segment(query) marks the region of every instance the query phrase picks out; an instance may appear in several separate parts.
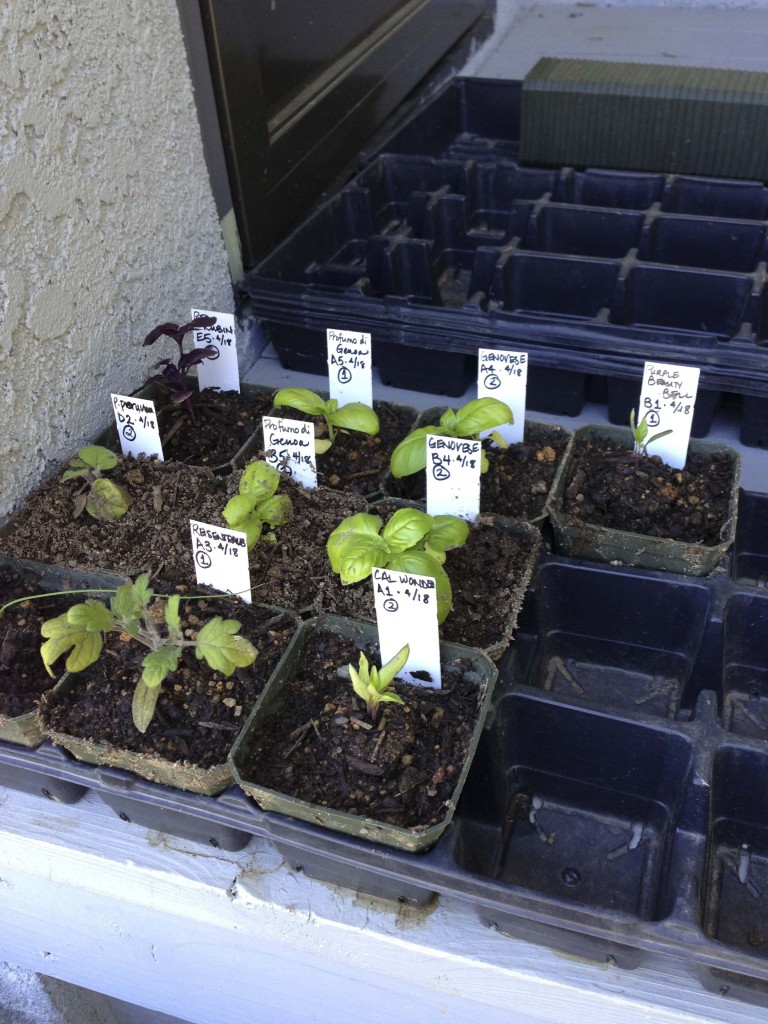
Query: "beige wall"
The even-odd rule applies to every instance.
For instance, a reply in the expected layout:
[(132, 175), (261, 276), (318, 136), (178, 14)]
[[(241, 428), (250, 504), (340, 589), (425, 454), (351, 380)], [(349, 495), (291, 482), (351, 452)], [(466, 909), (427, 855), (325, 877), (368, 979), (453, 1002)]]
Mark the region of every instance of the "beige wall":
[(72, 0), (13, 0), (0, 8), (0, 522), (21, 501), (30, 488), (106, 424), (110, 416), (109, 392), (128, 392), (140, 384), (153, 361), (171, 352), (140, 348), (145, 333), (159, 321), (185, 319), (192, 305), (231, 311), (232, 297), (224, 248), (209, 185), (175, 0), (101, 0), (97, 3), (77, 3)]

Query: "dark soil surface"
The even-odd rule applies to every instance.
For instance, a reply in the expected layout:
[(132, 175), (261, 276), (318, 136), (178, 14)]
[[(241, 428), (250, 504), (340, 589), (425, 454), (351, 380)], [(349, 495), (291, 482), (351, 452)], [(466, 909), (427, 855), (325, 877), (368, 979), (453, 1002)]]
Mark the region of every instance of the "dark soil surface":
[[(7, 608), (0, 619), (0, 715), (13, 718), (31, 712), (39, 696), (54, 685), (56, 680), (51, 678), (45, 669), (40, 653), (40, 647), (43, 642), (40, 630), (44, 621), (64, 613), (70, 605), (84, 599), (84, 595), (64, 597), (49, 597), (25, 601)], [(36, 575), (0, 565), (0, 606), (11, 600), (41, 593), (42, 588)], [(88, 581), (73, 581), (73, 586), (89, 587)]]
[(337, 668), (359, 661), (358, 649), (350, 642), (328, 634), (309, 643), (299, 667), (283, 693), (280, 713), (268, 719), (260, 734), (255, 735), (249, 758), (241, 774), (255, 783), (309, 802), (404, 827), (428, 827), (442, 821), (465, 760), (482, 698), (475, 676), (462, 668), (445, 666), (442, 691), (395, 683), (394, 689), (403, 697), (406, 705), (382, 704), (378, 722), (373, 726), (363, 703), (354, 694), (350, 683), (337, 677)]
[(685, 470), (670, 468), (656, 456), (636, 459), (624, 443), (600, 438), (579, 441), (574, 449), (574, 460), (564, 494), (563, 510), (566, 514), (593, 524), (653, 536), (713, 546), (721, 541), (721, 532), (728, 519), (734, 467), (731, 457), (724, 453), (703, 456), (689, 453)]
[[(540, 540), (534, 531), (520, 535), (506, 530), (491, 517), (481, 517), (471, 527), (468, 541), (463, 547), (448, 552), (444, 567), (451, 581), (454, 606), (440, 629), (442, 639), (484, 649), (492, 648), (511, 633), (526, 588), (529, 581)], [(327, 564), (321, 597), (323, 610), (371, 621), (375, 620), (373, 592), (370, 579), (348, 586), (343, 586)], [(383, 502), (371, 510), (386, 522), (395, 507)]]
[[(234, 598), (224, 597), (207, 601), (182, 602), (182, 626), (193, 630), (217, 615), (241, 621), (241, 634), (251, 640), (260, 653), (254, 664), (227, 677), (210, 670), (189, 648), (184, 650), (179, 668), (164, 681), (154, 717), (144, 735), (133, 725), (131, 705), (146, 648), (134, 642), (125, 642), (110, 633), (100, 660), (77, 676), (77, 685), (65, 696), (50, 694), (42, 700), (39, 711), (47, 729), (146, 754), (153, 754), (173, 762), (187, 762), (206, 769), (226, 762), (227, 753), (294, 632), (295, 626), (292, 616), (246, 605)], [(157, 593), (169, 593), (156, 584)]]
[(31, 494), (22, 508), (0, 534), (0, 553), (89, 569), (97, 569), (133, 576), (145, 571), (173, 576), (174, 581), (195, 581), (189, 525), (190, 518), (209, 523), (223, 523), (220, 514), (228, 499), (228, 488), (236, 485), (202, 467), (190, 467), (178, 462), (119, 458), (117, 467), (110, 473), (110, 478), (130, 492), (132, 503), (125, 515), (109, 522), (100, 522), (84, 513), (73, 519), (73, 503), (80, 481), (61, 482), (59, 474), (45, 482)]
[[(523, 441), (506, 449), (494, 447), (488, 442), (484, 444), (489, 463), (489, 470), (481, 476), (481, 511), (532, 521), (543, 515), (547, 496), (568, 442), (569, 434), (562, 428), (554, 425), (527, 423)], [(426, 473), (421, 472), (399, 479), (388, 477), (384, 488), (388, 494), (409, 500), (426, 501)]]
[[(412, 429), (418, 413), (413, 409), (384, 402), (374, 402), (374, 409), (379, 417), (380, 429), (378, 435), (371, 436), (355, 431), (337, 430), (334, 445), (329, 451), (316, 457), (319, 485), (342, 491), (358, 493), (367, 496), (380, 492), (381, 476), (388, 470), (391, 453), (397, 445)], [(288, 407), (282, 407), (274, 413), (287, 418), (314, 422), (316, 439), (327, 438), (327, 425), (322, 417), (313, 417)]]
[(180, 461), (192, 465), (215, 467), (223, 465), (234, 457), (254, 432), (261, 428), (262, 416), (270, 410), (272, 403), (272, 394), (254, 395), (232, 391), (222, 392), (210, 389), (194, 393), (192, 401), (196, 420), (191, 422), (183, 405), (173, 404), (163, 392), (155, 401), (164, 456), (166, 460)]

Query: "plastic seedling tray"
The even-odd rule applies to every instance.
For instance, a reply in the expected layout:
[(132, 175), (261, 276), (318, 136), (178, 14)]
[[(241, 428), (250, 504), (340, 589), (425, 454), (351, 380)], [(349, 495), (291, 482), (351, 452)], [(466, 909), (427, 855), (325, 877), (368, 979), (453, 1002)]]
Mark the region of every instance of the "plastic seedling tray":
[[(768, 445), (768, 298), (764, 270), (768, 255), (768, 188), (760, 182), (593, 168), (523, 166), (519, 161), (520, 83), (457, 79), (373, 154), (365, 154), (359, 175), (323, 205), (244, 279), (244, 291), (286, 367), (325, 373), (325, 328), (338, 325), (370, 332), (384, 383), (451, 395), (461, 395), (475, 377), (478, 347), (527, 349), (530, 361), (529, 408), (572, 416), (581, 411), (590, 382), (639, 382), (646, 359), (700, 366), (700, 389), (713, 404), (699, 413), (694, 436), (705, 436), (722, 392), (742, 396), (741, 441), (749, 445)], [(626, 401), (611, 393), (612, 404)]]

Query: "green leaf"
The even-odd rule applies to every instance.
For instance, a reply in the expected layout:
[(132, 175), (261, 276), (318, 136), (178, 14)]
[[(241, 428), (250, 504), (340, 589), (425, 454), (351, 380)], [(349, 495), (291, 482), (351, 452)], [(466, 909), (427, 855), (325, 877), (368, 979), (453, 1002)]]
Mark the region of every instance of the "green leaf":
[(180, 595), (173, 595), (168, 598), (165, 609), (165, 620), (170, 635), (180, 640), (183, 636), (180, 619)]
[(82, 447), (78, 452), (78, 456), (84, 465), (98, 471), (107, 471), (117, 466), (118, 458), (116, 454), (103, 446), (93, 445)]
[(104, 478), (94, 480), (86, 500), (85, 509), (93, 518), (101, 521), (115, 519), (125, 514), (130, 506), (131, 498), (127, 491), (112, 481)]
[(355, 694), (368, 704), (370, 697), (370, 681), (367, 661), (361, 651), (361, 659), (359, 669), (350, 664), (348, 667), (353, 688)]
[(450, 515), (433, 516), (431, 528), (426, 538), (426, 545), (431, 549), (444, 552), (451, 549), (463, 546), (466, 542), (469, 532), (469, 524), (464, 520), (458, 517)]
[(314, 442), (315, 455), (323, 455), (332, 448), (332, 441), (329, 439), (318, 439), (316, 438)]
[(281, 478), (280, 472), (262, 461), (253, 461), (247, 465), (241, 476), (238, 487), (240, 495), (255, 495), (260, 501), (274, 494), (278, 488)]
[(148, 688), (155, 688), (159, 687), (168, 674), (176, 670), (180, 659), (181, 650), (177, 645), (166, 644), (148, 653), (142, 661), (142, 681)]
[(106, 632), (113, 628), (115, 624), (114, 617), (102, 602), (95, 599), (88, 599), (81, 603), (70, 607), (67, 613), (67, 619), (70, 624), (92, 632)]
[(133, 587), (134, 597), (136, 601), (142, 608), (146, 608), (154, 594), (153, 588), (149, 586), (150, 576), (149, 572), (145, 572), (136, 578)]
[(46, 621), (41, 628), (42, 635), (49, 638), (40, 646), (41, 654), (46, 670), (50, 676), (55, 677), (52, 666), (64, 653), (69, 652), (65, 665), (70, 672), (78, 672), (88, 667), (98, 659), (103, 646), (103, 640), (100, 632), (94, 632), (69, 621), (66, 613), (53, 619)]
[(251, 551), (261, 537), (263, 530), (263, 525), (262, 520), (254, 515), (239, 523), (237, 528), (246, 535), (247, 550)]
[(159, 687), (149, 687), (140, 679), (135, 690), (132, 702), (132, 716), (134, 724), (139, 731), (144, 733), (151, 722), (160, 692)]
[(196, 654), (199, 659), (204, 659), (212, 670), (220, 672), (226, 676), (230, 675), (238, 668), (247, 667), (255, 661), (258, 653), (251, 643), (244, 637), (237, 635), (242, 625), (235, 620), (225, 620), (218, 616), (210, 621), (198, 632)]
[(434, 577), (436, 583), (437, 617), (438, 624), (442, 624), (452, 608), (452, 593), (450, 580), (441, 564), (428, 552), (420, 550), (413, 550), (396, 555), (388, 564), (393, 570)]
[(346, 518), (329, 535), (326, 546), (333, 572), (339, 574), (341, 565), (340, 561), (341, 549), (346, 542), (346, 538), (353, 535), (368, 535), (378, 537), (382, 522), (380, 517), (366, 513), (359, 513)]
[(222, 512), (223, 518), (232, 529), (238, 529), (243, 522), (249, 517), (254, 510), (259, 500), (257, 494), (239, 494), (234, 496), (230, 499)]
[(326, 412), (326, 402), (312, 391), (301, 388), (286, 388), (277, 392), (273, 399), (274, 407), (288, 406), (314, 416), (324, 416)]
[(386, 541), (390, 551), (393, 554), (415, 546), (429, 533), (432, 525), (432, 517), (418, 509), (405, 508), (396, 510), (382, 530), (382, 537)]
[(114, 617), (125, 631), (134, 636), (137, 634), (144, 607), (142, 603), (138, 601), (134, 585), (129, 583), (121, 586), (111, 600), (110, 605)]
[(393, 452), (390, 461), (390, 468), (394, 477), (401, 478), (425, 469), (427, 460), (426, 447), (426, 434), (432, 434), (443, 436), (451, 434), (444, 426), (433, 426), (417, 428), (401, 442), (397, 446)]
[(260, 503), (256, 511), (260, 519), (272, 526), (278, 526), (286, 524), (291, 520), (293, 512), (291, 501), (287, 496), (281, 495), (275, 495), (266, 499)]
[(380, 693), (384, 692), (390, 684), (402, 670), (407, 662), (410, 655), (410, 647), (408, 643), (399, 650), (395, 656), (379, 669), (378, 674), (378, 689)]
[[(89, 475), (89, 469), (71, 469), (64, 472), (61, 477), (61, 481), (67, 481), (72, 479), (87, 478)], [(74, 463), (70, 463), (71, 466)]]
[(390, 553), (386, 543), (380, 536), (372, 536), (367, 534), (359, 535), (352, 534), (342, 540), (335, 554), (339, 567), (337, 571), (343, 585), (351, 585), (369, 577), (374, 566), (387, 564)]
[(456, 436), (457, 432), (457, 414), (453, 409), (447, 408), (440, 418), (439, 423), (444, 429), (449, 436)]
[(334, 427), (358, 431), (370, 435), (377, 435), (379, 431), (379, 418), (373, 409), (361, 403), (348, 403), (327, 416)]
[(455, 428), (457, 436), (468, 437), (475, 436), (482, 431), (491, 429), (502, 424), (512, 423), (513, 415), (508, 405), (494, 398), (481, 398), (470, 401), (457, 411)]

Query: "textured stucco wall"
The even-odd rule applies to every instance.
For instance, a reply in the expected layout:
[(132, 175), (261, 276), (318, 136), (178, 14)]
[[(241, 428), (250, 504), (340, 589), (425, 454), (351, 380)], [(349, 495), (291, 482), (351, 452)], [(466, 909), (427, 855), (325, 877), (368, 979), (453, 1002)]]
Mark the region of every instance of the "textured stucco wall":
[(140, 348), (143, 335), (159, 321), (185, 319), (192, 305), (231, 311), (233, 304), (226, 257), (208, 180), (175, 0), (105, 0), (86, 4), (63, 0), (14, 0), (0, 7), (0, 522), (19, 503), (28, 490), (109, 421), (109, 391), (128, 392), (142, 382), (152, 362), (170, 352)]

